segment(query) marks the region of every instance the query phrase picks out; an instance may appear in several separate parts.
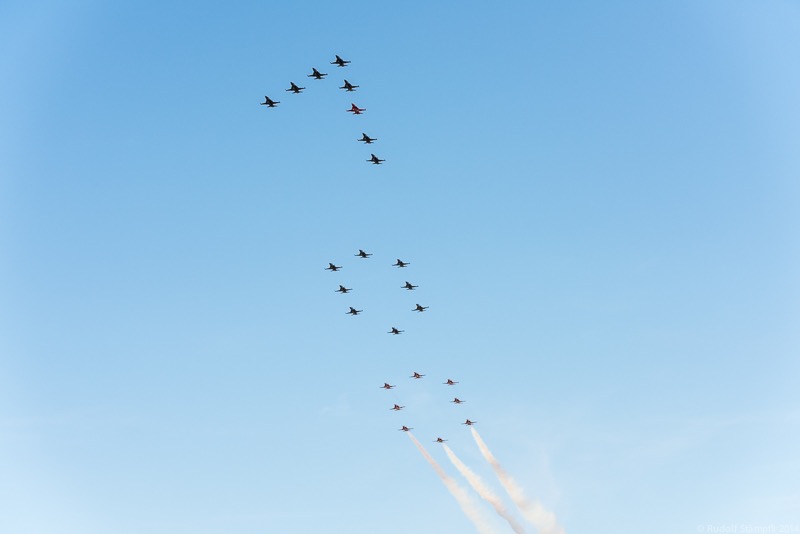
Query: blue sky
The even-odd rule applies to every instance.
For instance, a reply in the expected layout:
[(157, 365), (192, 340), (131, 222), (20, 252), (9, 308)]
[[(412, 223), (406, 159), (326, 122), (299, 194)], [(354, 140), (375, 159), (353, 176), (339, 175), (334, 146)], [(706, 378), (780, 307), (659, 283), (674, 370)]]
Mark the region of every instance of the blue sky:
[[(198, 533), (471, 531), (471, 524), (413, 445), (396, 429), (407, 424), (452, 477), (458, 474), (434, 440), (438, 436), (500, 493), (500, 488), (463, 425), (464, 417), (477, 420), (482, 437), (527, 493), (555, 512), (567, 532), (697, 532), (700, 526), (798, 524), (800, 507), (798, 318), (800, 126), (799, 7), (791, 1), (622, 2), (406, 4), (296, 2), (280, 4), (12, 2), (0, 7), (0, 531), (16, 533)], [(498, 533), (510, 529), (487, 505), (484, 511)], [(350, 95), (336, 88), (345, 77), (362, 88)], [(356, 142), (362, 131), (380, 139), (371, 149)], [(305, 78), (313, 66), (330, 74), (323, 82)], [(328, 64), (336, 53), (353, 62), (343, 70)], [(301, 96), (283, 92), (292, 80), (308, 88)], [(282, 103), (273, 110), (258, 105), (266, 93)], [(368, 111), (357, 118), (345, 112), (353, 101)], [(365, 163), (371, 151), (388, 161), (379, 167)], [(339, 274), (323, 271), (330, 260), (345, 267)], [(412, 263), (405, 271), (389, 266), (399, 257)], [(399, 289), (406, 279), (421, 286), (413, 293)], [(350, 304), (365, 311), (358, 318), (344, 315)], [(366, 261), (352, 256), (360, 247), (374, 254)], [(335, 294), (339, 282), (355, 289), (350, 295)], [(431, 308), (422, 315), (410, 312), (416, 302)], [(408, 407), (398, 414), (387, 410), (395, 401)]]

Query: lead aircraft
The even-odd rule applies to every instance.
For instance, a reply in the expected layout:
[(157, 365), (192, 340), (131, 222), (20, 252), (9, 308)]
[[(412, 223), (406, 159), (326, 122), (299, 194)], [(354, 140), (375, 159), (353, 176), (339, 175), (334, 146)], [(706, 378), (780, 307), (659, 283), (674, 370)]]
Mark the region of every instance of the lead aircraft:
[(348, 60), (343, 60), (340, 56), (336, 55), (335, 57), (335, 61), (331, 62), (331, 64), (335, 64), (339, 67), (344, 67), (348, 64), (352, 62)]

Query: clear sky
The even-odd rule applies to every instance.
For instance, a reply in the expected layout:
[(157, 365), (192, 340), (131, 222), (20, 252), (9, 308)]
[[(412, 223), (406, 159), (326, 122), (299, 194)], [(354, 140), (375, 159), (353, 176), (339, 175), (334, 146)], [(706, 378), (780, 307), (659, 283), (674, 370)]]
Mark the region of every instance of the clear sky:
[[(437, 443), (438, 436), (499, 494), (503, 492), (462, 421), (467, 417), (526, 493), (554, 512), (567, 533), (692, 533), (710, 527), (800, 525), (800, 282), (800, 155), (800, 5), (792, 1), (424, 2), (58, 2), (9, 0), (0, 4), (0, 532), (18, 534), (474, 533), (474, 527), (400, 426), (407, 425), (449, 475), (468, 487)], [(512, 530), (486, 505), (481, 508), (496, 533)], [(337, 89), (344, 77), (361, 87), (353, 94)], [(335, 53), (353, 62), (344, 69), (329, 64)], [(379, 139), (371, 148), (355, 141), (363, 132)], [(306, 77), (313, 66), (330, 75), (320, 82)], [(308, 89), (298, 96), (284, 91), (292, 80)], [(352, 101), (368, 111), (360, 117), (345, 113)], [(281, 102), (274, 110), (259, 105), (265, 94)], [(370, 151), (387, 161), (379, 167), (366, 163)], [(404, 271), (391, 266), (397, 257), (412, 263)], [(338, 274), (323, 270), (329, 261), (344, 266)], [(353, 256), (360, 247), (374, 255), (366, 261)], [(365, 311), (356, 318), (344, 314), (351, 305)], [(346, 296), (334, 292), (340, 282), (354, 291)], [(407, 280), (420, 287), (412, 293), (399, 288)]]

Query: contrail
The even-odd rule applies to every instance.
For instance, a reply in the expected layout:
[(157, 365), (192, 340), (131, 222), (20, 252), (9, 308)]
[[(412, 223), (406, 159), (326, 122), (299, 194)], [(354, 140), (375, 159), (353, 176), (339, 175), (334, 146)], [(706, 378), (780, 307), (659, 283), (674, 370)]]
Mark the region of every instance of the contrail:
[(467, 480), (472, 487), (481, 497), (492, 505), (497, 513), (507, 521), (516, 534), (525, 534), (525, 530), (508, 511), (501, 500), (484, 482), (481, 478), (467, 467), (455, 454), (447, 445), (442, 445), (449, 459), (458, 470)]
[(457, 501), (462, 510), (478, 531), (480, 534), (493, 534), (492, 530), (486, 523), (475, 503), (461, 486), (443, 470), (439, 464), (430, 455), (419, 441), (415, 438), (411, 432), (405, 432), (411, 439), (428, 462), (433, 468), (444, 484)]
[(471, 426), (472, 434), (482, 454), (493, 469), (501, 484), (526, 519), (537, 528), (540, 534), (565, 534), (564, 529), (558, 524), (555, 514), (545, 509), (542, 504), (535, 500), (529, 501), (521, 488), (516, 482), (503, 468), (485, 444), (476, 430)]

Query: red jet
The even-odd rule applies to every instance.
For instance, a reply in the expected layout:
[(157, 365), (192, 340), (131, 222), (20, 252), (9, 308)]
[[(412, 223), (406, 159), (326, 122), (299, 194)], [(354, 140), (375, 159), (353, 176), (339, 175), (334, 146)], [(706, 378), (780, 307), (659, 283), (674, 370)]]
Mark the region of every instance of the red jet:
[(367, 110), (364, 108), (360, 108), (353, 103), (351, 105), (351, 109), (347, 110), (347, 112), (351, 112), (357, 115), (361, 114), (363, 112)]

